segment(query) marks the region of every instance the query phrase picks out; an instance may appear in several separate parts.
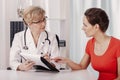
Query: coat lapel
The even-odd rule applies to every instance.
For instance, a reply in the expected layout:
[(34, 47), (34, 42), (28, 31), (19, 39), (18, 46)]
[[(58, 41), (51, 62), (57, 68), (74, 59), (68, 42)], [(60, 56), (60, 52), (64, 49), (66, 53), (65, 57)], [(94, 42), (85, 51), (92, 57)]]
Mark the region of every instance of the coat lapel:
[(45, 44), (47, 44), (47, 42), (45, 42), (45, 40), (47, 36), (45, 32), (45, 31), (41, 33), (39, 37), (37, 49), (38, 49), (38, 53), (39, 55), (42, 51), (42, 53), (47, 53), (48, 49), (47, 47), (49, 46)]
[(31, 33), (31, 32), (29, 28), (28, 29), (26, 33), (26, 44), (28, 47), (31, 54), (34, 54), (36, 51), (36, 47)]
[(48, 49), (47, 47), (49, 46), (45, 45), (48, 43), (46, 42), (45, 41), (46, 36), (47, 38), (45, 31), (40, 34), (37, 47), (35, 45), (31, 32), (29, 28), (28, 29), (26, 33), (26, 45), (27, 45), (29, 49), (29, 53), (32, 54), (41, 54), (41, 52), (44, 53), (46, 53)]

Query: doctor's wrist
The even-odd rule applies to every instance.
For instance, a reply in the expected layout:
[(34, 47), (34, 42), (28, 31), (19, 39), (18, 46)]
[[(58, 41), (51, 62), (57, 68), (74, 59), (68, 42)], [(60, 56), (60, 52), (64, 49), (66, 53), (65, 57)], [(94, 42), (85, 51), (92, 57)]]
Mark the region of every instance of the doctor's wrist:
[(24, 71), (22, 67), (22, 65), (19, 65), (16, 70), (19, 71)]
[(21, 71), (20, 66), (18, 66), (16, 70), (19, 71)]

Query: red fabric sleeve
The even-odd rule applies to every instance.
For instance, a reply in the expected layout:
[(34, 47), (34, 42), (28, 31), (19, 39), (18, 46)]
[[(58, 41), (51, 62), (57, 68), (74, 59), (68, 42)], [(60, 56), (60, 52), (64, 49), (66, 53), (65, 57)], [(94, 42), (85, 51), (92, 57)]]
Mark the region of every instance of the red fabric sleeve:
[(117, 46), (116, 57), (120, 57), (120, 43), (118, 47)]
[(86, 49), (85, 50), (88, 55), (90, 55), (89, 53), (89, 49), (90, 45), (89, 47), (90, 41), (88, 41), (86, 47)]
[(93, 38), (91, 39), (87, 42), (86, 49), (85, 50), (88, 55), (90, 55), (91, 50), (93, 47), (93, 45), (94, 41), (93, 43), (94, 39)]

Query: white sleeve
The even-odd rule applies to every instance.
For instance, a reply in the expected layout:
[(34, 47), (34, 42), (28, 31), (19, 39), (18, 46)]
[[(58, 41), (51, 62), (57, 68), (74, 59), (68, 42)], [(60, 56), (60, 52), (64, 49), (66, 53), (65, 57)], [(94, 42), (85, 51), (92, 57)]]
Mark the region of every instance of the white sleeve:
[(56, 57), (57, 57), (61, 54), (60, 53), (57, 40), (56, 37), (56, 36), (55, 34), (52, 41), (51, 39), (51, 44), (50, 48), (51, 50), (51, 58)]

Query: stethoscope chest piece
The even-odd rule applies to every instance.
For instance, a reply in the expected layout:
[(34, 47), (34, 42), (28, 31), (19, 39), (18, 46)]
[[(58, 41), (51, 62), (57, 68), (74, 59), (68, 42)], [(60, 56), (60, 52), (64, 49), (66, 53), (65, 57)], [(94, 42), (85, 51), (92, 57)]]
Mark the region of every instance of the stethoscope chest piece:
[[(28, 50), (28, 46), (26, 44), (26, 33), (28, 28), (26, 28), (24, 34), (24, 44), (23, 48), (24, 50)], [(51, 43), (51, 41), (49, 40), (47, 31), (45, 31), (46, 35), (45, 41), (41, 43), (44, 45), (45, 45), (45, 42), (48, 41), (49, 46)]]
[(22, 48), (25, 50), (28, 50), (28, 47), (26, 45)]

